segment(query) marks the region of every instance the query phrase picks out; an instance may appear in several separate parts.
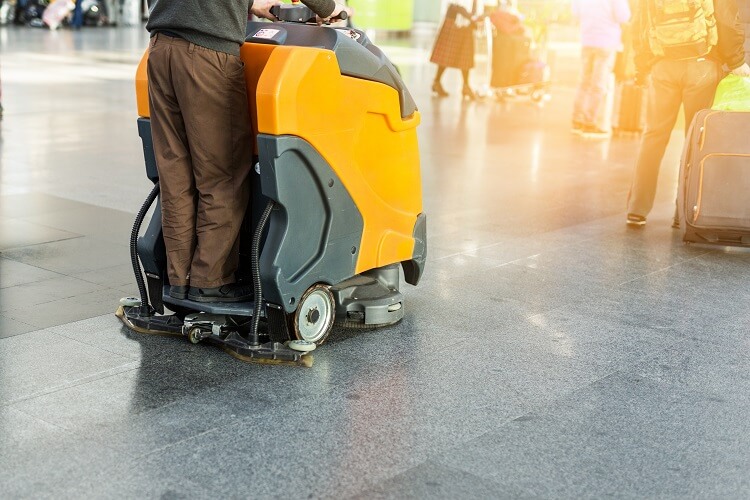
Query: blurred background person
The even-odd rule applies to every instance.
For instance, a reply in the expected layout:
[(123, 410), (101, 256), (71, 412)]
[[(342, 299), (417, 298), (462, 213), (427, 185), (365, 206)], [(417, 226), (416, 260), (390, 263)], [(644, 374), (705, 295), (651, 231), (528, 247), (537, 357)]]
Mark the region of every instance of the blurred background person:
[[(636, 67), (636, 80), (643, 82), (650, 73), (645, 133), (642, 138), (636, 163), (634, 177), (629, 194), (627, 224), (634, 226), (644, 225), (654, 203), (660, 166), (680, 109), (684, 110), (686, 130), (697, 111), (711, 107), (718, 84), (724, 74), (722, 66), (738, 76), (750, 76), (750, 68), (745, 61), (744, 34), (739, 18), (737, 0), (703, 0), (701, 8), (692, 10), (694, 6), (687, 6), (684, 27), (676, 31), (674, 25), (675, 11), (680, 2), (672, 0), (641, 0), (634, 15), (633, 30)], [(671, 8), (663, 30), (658, 20), (661, 8)], [(675, 220), (673, 226), (679, 227), (679, 220)]]
[(470, 11), (460, 3), (453, 3), (449, 4), (443, 23), (437, 35), (430, 61), (438, 66), (437, 71), (432, 87), (433, 93), (439, 97), (445, 97), (449, 95), (442, 85), (441, 81), (446, 68), (456, 68), (461, 70), (463, 82), (462, 97), (473, 101), (476, 97), (469, 81), (469, 72), (474, 66), (475, 47), (474, 32), (479, 18), (477, 14), (477, 1), (473, 0)]
[(71, 28), (78, 30), (83, 26), (84, 22), (84, 17), (82, 8), (83, 0), (75, 0), (75, 6), (73, 12), (71, 24)]
[(631, 14), (628, 0), (572, 0), (572, 14), (580, 19), (580, 25), (582, 49), (581, 54), (582, 66), (580, 80), (574, 104), (572, 120), (572, 132), (591, 136), (608, 137), (609, 131), (600, 129), (596, 122), (602, 111), (606, 96), (608, 84), (613, 71), (616, 53), (621, 49), (622, 39), (622, 25), (630, 20)]

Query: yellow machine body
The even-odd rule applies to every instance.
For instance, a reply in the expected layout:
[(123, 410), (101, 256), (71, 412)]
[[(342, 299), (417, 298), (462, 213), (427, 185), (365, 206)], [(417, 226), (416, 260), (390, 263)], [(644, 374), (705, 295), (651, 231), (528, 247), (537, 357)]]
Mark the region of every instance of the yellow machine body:
[[(240, 50), (244, 64), (254, 134), (287, 135), (300, 137), (312, 145), (336, 173), (360, 211), (364, 224), (356, 266), (356, 273), (412, 259), (415, 246), (414, 232), (417, 219), (422, 212), (422, 197), (418, 145), (416, 129), (420, 122), (419, 111), (402, 119), (397, 90), (383, 83), (342, 75), (334, 52), (317, 48), (258, 44), (247, 42)], [(141, 117), (149, 118), (147, 52), (143, 57), (137, 70), (136, 85), (138, 112)]]

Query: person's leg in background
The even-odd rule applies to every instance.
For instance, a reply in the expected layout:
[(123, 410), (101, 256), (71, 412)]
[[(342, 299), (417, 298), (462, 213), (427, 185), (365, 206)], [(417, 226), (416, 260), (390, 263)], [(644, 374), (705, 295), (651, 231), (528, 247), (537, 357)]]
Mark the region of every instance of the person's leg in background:
[[(723, 76), (722, 68), (717, 62), (707, 59), (702, 59), (697, 61), (689, 61), (687, 65), (683, 95), (683, 106), (685, 118), (685, 129), (686, 141), (689, 129), (695, 115), (698, 111), (711, 107), (719, 82)], [(675, 215), (673, 219), (672, 228), (680, 229), (680, 216), (678, 208), (678, 202), (676, 201)]]
[(112, 0), (103, 0), (102, 2), (103, 10), (103, 14), (106, 19), (106, 25), (110, 26), (114, 24), (114, 6)]
[(699, 110), (711, 108), (718, 84), (722, 77), (722, 70), (720, 66), (717, 62), (707, 59), (699, 59), (701, 60), (687, 62), (684, 87), (683, 92), (683, 103), (685, 115), (685, 122), (686, 132), (695, 115)]
[(683, 81), (687, 62), (662, 60), (656, 63), (652, 71), (652, 78), (648, 93), (646, 127), (641, 142), (636, 162), (634, 176), (628, 198), (628, 223), (632, 225), (643, 225), (654, 204), (660, 166), (682, 103)]
[(467, 99), (474, 100), (476, 99), (476, 95), (470, 85), (469, 78), (470, 70), (466, 69), (461, 70), (463, 83), (462, 96)]
[(585, 97), (582, 103), (582, 112), (584, 120), (584, 127), (582, 131), (585, 134), (594, 134), (600, 136), (609, 136), (609, 131), (600, 129), (597, 122), (605, 102), (609, 84), (613, 70), (615, 56), (615, 52), (610, 50), (598, 48), (592, 48), (592, 54), (590, 64), (590, 73)]
[(71, 25), (74, 29), (80, 29), (83, 25), (83, 15), (82, 6), (83, 0), (76, 0), (75, 3)]
[(589, 47), (582, 47), (581, 58), (582, 62), (580, 79), (575, 99), (572, 120), (572, 132), (579, 134), (587, 123), (584, 113), (585, 103), (588, 97), (589, 88), (593, 70), (593, 49)]
[(28, 0), (17, 0), (15, 6), (14, 24), (19, 25), (24, 23), (25, 16), (23, 14)]
[(441, 81), (443, 75), (447, 67), (439, 65), (437, 69), (436, 75), (432, 87), (432, 91), (439, 97), (446, 97), (450, 94), (443, 88)]

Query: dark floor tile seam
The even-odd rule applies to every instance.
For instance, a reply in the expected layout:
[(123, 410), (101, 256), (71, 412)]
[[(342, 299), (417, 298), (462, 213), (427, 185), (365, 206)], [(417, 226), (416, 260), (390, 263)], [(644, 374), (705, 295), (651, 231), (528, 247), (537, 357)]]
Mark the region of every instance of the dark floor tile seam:
[[(36, 247), (42, 245), (59, 242), (77, 239), (86, 237), (91, 238), (91, 236), (84, 235), (67, 231), (75, 235), (68, 238), (64, 238), (53, 240), (36, 243), (27, 245), (5, 248), (1, 251), (5, 252), (30, 248)], [(4, 257), (8, 260), (16, 260), (9, 257)], [(49, 227), (53, 229), (64, 231), (64, 230), (57, 228)], [(20, 261), (16, 262), (24, 263)]]
[[(502, 423), (497, 424), (494, 430), (486, 432), (485, 435), (500, 435), (499, 430), (518, 421), (543, 415), (551, 415), (554, 414), (549, 411), (559, 404), (571, 398), (577, 394), (588, 390), (593, 386), (600, 383), (605, 380), (618, 376), (631, 377), (636, 377), (640, 379), (646, 379), (657, 384), (682, 389), (678, 384), (647, 377), (632, 371), (632, 367), (638, 364), (648, 356), (644, 356), (641, 360), (631, 362), (631, 368), (619, 368), (601, 376), (583, 385), (561, 393), (549, 401), (542, 403), (529, 405), (529, 409), (521, 415), (509, 419)], [(670, 344), (669, 348), (686, 341), (680, 340)]]
[(35, 328), (35, 330), (28, 331), (24, 332), (3, 337), (0, 337), (0, 341), (6, 338), (10, 338), (15, 337), (26, 334), (34, 333), (40, 331), (44, 329), (28, 323), (23, 322), (5, 315), (0, 311), (0, 318), (5, 318), (28, 327)]
[(132, 371), (138, 370), (141, 366), (129, 366), (138, 362), (124, 357), (130, 362), (125, 365), (105, 370), (101, 372), (87, 376), (83, 378), (50, 388), (46, 389), (11, 400), (7, 402), (0, 402), (0, 407), (12, 407), (19, 403), (35, 399), (39, 397), (47, 396), (58, 392), (116, 376)]
[[(0, 284), (0, 290), (8, 288), (11, 288), (15, 286), (33, 284), (52, 279), (63, 277), (73, 277), (62, 273), (44, 268), (36, 265), (22, 262), (11, 258), (4, 255), (0, 251), (0, 260), (5, 260), (11, 262), (23, 264), (23, 265), (46, 271), (53, 274), (58, 275), (51, 278), (50, 277), (46, 277), (33, 281), (25, 282), (21, 284), (4, 287)], [(24, 248), (23, 246), (18, 248)]]
[(6, 406), (6, 408), (19, 413), (35, 421), (46, 423), (55, 429), (59, 431), (63, 432), (67, 434), (74, 434), (80, 437), (87, 438), (87, 436), (81, 436), (76, 432), (71, 432), (72, 430), (60, 425), (59, 424), (29, 413), (17, 407), (10, 405), (11, 406)]
[[(227, 428), (239, 423), (245, 422), (251, 419), (253, 417), (242, 417), (235, 419), (227, 420), (227, 423), (205, 430), (199, 433), (168, 444), (159, 448), (150, 450), (151, 451), (132, 456), (136, 459), (146, 459), (158, 453), (167, 452), (174, 447), (194, 440), (209, 434), (222, 431)], [(252, 421), (257, 424), (257, 420)]]
[[(68, 202), (80, 204), (80, 206), (61, 209), (54, 212), (54, 215), (63, 215), (67, 213), (85, 210), (105, 210), (119, 213), (118, 215), (128, 216), (135, 219), (136, 213), (101, 205), (98, 205), (71, 198), (64, 198), (52, 194), (44, 193), (49, 196)], [(30, 219), (37, 219), (46, 215), (52, 215), (48, 213), (47, 214), (27, 215), (11, 218), (13, 219), (59, 230), (71, 232), (71, 231), (61, 228), (54, 227), (47, 224), (34, 222)]]
[(617, 288), (623, 287), (628, 284), (641, 280), (644, 278), (658, 274), (666, 271), (675, 267), (683, 265), (697, 259), (704, 257), (709, 254), (716, 253), (716, 250), (708, 250), (704, 253), (702, 253), (689, 258), (675, 262), (670, 265), (642, 275), (638, 277), (623, 282), (616, 285)]
[(435, 462), (431, 459), (427, 459), (414, 466), (370, 483), (355, 493), (341, 497), (346, 500), (361, 500), (369, 498), (368, 493), (384, 493), (379, 486), (384, 483), (386, 484), (400, 476), (405, 476), (423, 466), (433, 464), (442, 468), (450, 470), (463, 475), (467, 475), (487, 485), (496, 485), (498, 491), (504, 486), (493, 479), (479, 476), (469, 471), (459, 469), (451, 465)]
[[(514, 242), (503, 241), (479, 246), (472, 250), (455, 253), (435, 260), (440, 260), (461, 255), (473, 257), (472, 253), (504, 245), (511, 246)], [(541, 255), (545, 252), (536, 252), (529, 255), (524, 256), (502, 263), (502, 265), (511, 264)], [(585, 239), (579, 239), (572, 243), (556, 244), (555, 246), (555, 250), (572, 246), (575, 244), (587, 241), (593, 238), (589, 238)], [(527, 237), (527, 239), (533, 239), (533, 237)], [(488, 260), (493, 260), (492, 258), (488, 258)]]
[[(63, 327), (77, 322), (82, 320), (73, 321), (73, 322), (62, 325), (55, 326), (52, 333), (68, 339), (83, 345), (94, 348), (98, 350), (102, 351), (134, 361), (137, 361), (141, 358), (126, 356), (120, 352), (116, 352), (91, 343), (85, 342), (78, 338), (67, 335), (61, 331), (58, 331), (57, 328)], [(104, 316), (97, 316), (89, 319), (99, 318)]]
[(130, 455), (130, 454), (111, 447), (105, 440), (94, 438), (81, 431), (74, 429), (70, 429), (48, 420), (28, 413), (18, 408), (10, 407), (12, 410), (22, 414), (36, 421), (45, 423), (51, 426), (56, 430), (68, 436), (76, 438), (76, 441), (87, 441), (92, 444), (95, 444), (107, 450), (114, 456), (123, 454), (130, 459), (137, 459), (138, 457)]
[[(51, 229), (68, 233), (73, 236), (59, 238), (38, 243), (8, 248), (5, 250), (16, 250), (22, 248), (36, 246), (42, 244), (53, 243), (87, 236), (91, 235), (82, 234), (71, 230), (58, 227), (43, 223), (33, 222), (27, 219), (32, 219), (38, 216), (31, 216), (27, 217), (18, 217), (10, 219), (11, 220), (22, 222), (47, 229)], [(62, 213), (67, 212), (67, 210), (63, 210), (55, 213)]]
[[(103, 288), (92, 290), (83, 294), (67, 295), (58, 297), (29, 305), (0, 310), (0, 315), (4, 315), (16, 321), (23, 322), (23, 321), (10, 316), (9, 313), (18, 312), (24, 309), (31, 307), (43, 306), (52, 303), (65, 300), (72, 299), (88, 294), (108, 290), (114, 290), (119, 291), (119, 289), (112, 289), (105, 287)], [(10, 292), (14, 288), (23, 286), (27, 284), (13, 286), (2, 288), (3, 293)], [(46, 281), (54, 280), (59, 278), (50, 278), (38, 282), (28, 283), (28, 284), (41, 285)], [(73, 278), (86, 283), (96, 285), (98, 284), (67, 275), (61, 275), (65, 277)], [(66, 324), (95, 318), (93, 316), (89, 318), (81, 318)], [(38, 328), (42, 330), (47, 328)], [(54, 325), (57, 326), (65, 326), (63, 325)]]
[[(4, 316), (16, 321), (24, 322), (21, 318), (25, 317), (24, 315), (18, 316), (18, 313), (23, 312), (24, 308), (15, 308), (3, 311)], [(99, 313), (87, 313), (77, 319), (72, 322), (82, 321), (98, 317)], [(35, 331), (45, 330), (59, 326), (54, 324), (47, 324), (45, 321), (41, 327), (35, 324), (30, 324), (39, 330)], [(52, 304), (57, 301), (53, 300), (53, 301), (40, 304), (36, 304), (33, 306), (28, 306), (30, 309), (38, 306)], [(89, 314), (96, 314), (93, 316), (89, 316)], [(70, 298), (59, 300), (69, 300)]]

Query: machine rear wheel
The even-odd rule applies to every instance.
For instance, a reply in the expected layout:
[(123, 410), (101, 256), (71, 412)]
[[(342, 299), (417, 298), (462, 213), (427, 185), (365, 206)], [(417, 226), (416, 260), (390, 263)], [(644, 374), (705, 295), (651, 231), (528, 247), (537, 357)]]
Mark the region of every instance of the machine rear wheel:
[(295, 312), (288, 315), (290, 333), (296, 339), (310, 342), (320, 345), (325, 342), (332, 329), (335, 316), (335, 301), (329, 286), (317, 284), (309, 288), (302, 296)]

